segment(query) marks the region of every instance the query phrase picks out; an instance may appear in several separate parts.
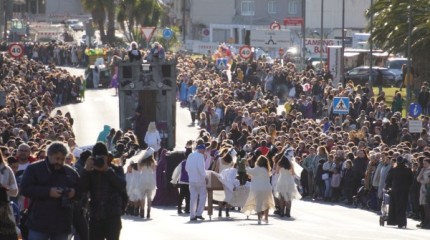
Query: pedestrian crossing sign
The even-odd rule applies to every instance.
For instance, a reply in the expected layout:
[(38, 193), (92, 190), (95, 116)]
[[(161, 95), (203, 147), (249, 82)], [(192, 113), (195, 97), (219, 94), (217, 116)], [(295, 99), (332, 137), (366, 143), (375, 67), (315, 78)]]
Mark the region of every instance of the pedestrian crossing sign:
[(333, 113), (338, 114), (347, 114), (349, 113), (349, 109), (350, 105), (349, 98), (347, 97), (334, 97), (333, 100)]
[(218, 68), (223, 69), (227, 67), (227, 64), (228, 62), (226, 58), (219, 58), (216, 60), (216, 64)]

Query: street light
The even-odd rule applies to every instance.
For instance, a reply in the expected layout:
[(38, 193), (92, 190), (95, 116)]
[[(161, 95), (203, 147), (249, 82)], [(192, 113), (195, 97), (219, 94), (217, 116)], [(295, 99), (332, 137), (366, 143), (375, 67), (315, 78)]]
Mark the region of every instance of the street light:
[(371, 0), (370, 3), (371, 4), (370, 9), (370, 34), (369, 38), (370, 50), (370, 54), (369, 61), (370, 59), (369, 68), (369, 86), (372, 87), (373, 87), (372, 74), (373, 54), (373, 42), (372, 38), (373, 34), (373, 1), (375, 0)]
[(323, 25), (324, 17), (323, 11), (324, 9), (324, 0), (321, 0), (321, 18), (320, 35), (320, 66), (321, 72), (323, 69), (323, 62), (322, 58), (323, 54), (322, 55), (323, 47), (323, 36), (324, 36), (323, 32), (323, 28), (324, 24)]
[(341, 53), (340, 74), (340, 78), (341, 76), (340, 82), (345, 86), (344, 66), (344, 61), (345, 43), (345, 0), (342, 0), (342, 44)]
[(405, 78), (407, 94), (407, 100), (410, 101), (412, 97), (411, 86), (411, 61), (411, 45), (412, 17), (412, 13), (411, 8), (412, 0), (409, 0), (408, 13), (408, 26), (407, 53), (408, 54), (407, 61), (407, 74)]

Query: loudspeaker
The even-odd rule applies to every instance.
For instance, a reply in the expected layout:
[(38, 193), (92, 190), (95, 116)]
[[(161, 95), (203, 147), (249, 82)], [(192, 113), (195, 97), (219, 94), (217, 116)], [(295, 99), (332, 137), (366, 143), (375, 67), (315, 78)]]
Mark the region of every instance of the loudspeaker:
[(132, 66), (122, 66), (122, 77), (123, 79), (128, 78), (132, 78)]
[(162, 78), (163, 77), (171, 77), (172, 75), (172, 69), (171, 65), (161, 65)]

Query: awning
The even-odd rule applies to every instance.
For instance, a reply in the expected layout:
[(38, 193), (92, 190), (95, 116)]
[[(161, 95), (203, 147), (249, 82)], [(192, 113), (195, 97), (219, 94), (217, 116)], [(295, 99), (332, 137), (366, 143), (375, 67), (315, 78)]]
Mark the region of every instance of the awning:
[(376, 52), (371, 53), (374, 55), (372, 56), (379, 57), (388, 57), (389, 53), (388, 55), (388, 52), (384, 52), (380, 53)]
[(360, 55), (358, 54), (360, 53), (352, 52), (345, 52), (344, 55), (344, 57), (352, 57)]

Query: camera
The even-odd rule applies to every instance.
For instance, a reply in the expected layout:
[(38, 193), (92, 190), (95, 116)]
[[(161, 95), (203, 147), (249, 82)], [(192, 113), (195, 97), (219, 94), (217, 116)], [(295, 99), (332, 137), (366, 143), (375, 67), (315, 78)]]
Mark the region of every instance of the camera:
[(101, 168), (102, 167), (105, 165), (105, 161), (103, 156), (98, 155), (96, 156), (95, 157), (94, 162), (94, 166)]
[(61, 198), (61, 207), (66, 208), (70, 208), (72, 207), (72, 203), (70, 199), (68, 197), (69, 192), (70, 194), (71, 189), (67, 188), (63, 188), (61, 194), (62, 195)]

